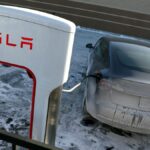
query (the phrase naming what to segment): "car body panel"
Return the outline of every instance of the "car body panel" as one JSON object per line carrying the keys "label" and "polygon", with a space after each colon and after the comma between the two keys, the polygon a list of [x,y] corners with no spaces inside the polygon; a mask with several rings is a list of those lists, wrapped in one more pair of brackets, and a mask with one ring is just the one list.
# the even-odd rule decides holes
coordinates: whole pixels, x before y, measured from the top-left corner
{"label": "car body panel", "polygon": [[[99,39],[92,51],[90,52],[87,73],[87,75],[95,74],[99,72],[102,73],[103,77],[101,80],[97,81],[98,80],[90,76],[87,80],[86,89],[86,108],[89,114],[98,120],[112,126],[126,130],[132,131],[136,132],[150,134],[150,75],[149,68],[148,64],[150,64],[149,60],[150,52],[150,46],[148,42],[118,38],[102,37],[104,38]],[[119,48],[123,52],[120,59],[115,59],[119,57],[117,51]],[[143,55],[146,51],[148,56]],[[130,54],[132,51],[135,56]],[[95,47],[99,44],[99,48]],[[120,70],[120,63],[122,68]],[[115,58],[115,52],[117,57]],[[116,61],[118,63],[113,63]],[[145,59],[146,60],[140,60]]]}

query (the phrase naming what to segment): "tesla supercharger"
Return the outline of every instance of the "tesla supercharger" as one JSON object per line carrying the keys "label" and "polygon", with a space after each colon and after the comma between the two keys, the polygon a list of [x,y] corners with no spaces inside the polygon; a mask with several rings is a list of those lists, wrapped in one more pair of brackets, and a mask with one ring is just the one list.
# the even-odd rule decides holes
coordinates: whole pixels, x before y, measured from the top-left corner
{"label": "tesla supercharger", "polygon": [[[25,69],[32,77],[34,82],[33,89],[32,102],[30,122],[30,138],[43,142],[45,141],[47,124],[48,109],[49,103],[49,95],[53,90],[61,85],[67,80],[71,57],[74,38],[75,30],[75,25],[71,22],[67,20],[45,13],[33,10],[15,7],[7,6],[0,6],[0,62]],[[54,113],[58,111],[55,101],[50,111],[50,112]],[[55,125],[55,118],[51,118],[51,125]],[[56,100],[56,97],[54,96],[54,101]],[[53,100],[51,96],[50,100]],[[53,116],[57,116],[55,113]],[[55,95],[57,95],[54,91]]]}

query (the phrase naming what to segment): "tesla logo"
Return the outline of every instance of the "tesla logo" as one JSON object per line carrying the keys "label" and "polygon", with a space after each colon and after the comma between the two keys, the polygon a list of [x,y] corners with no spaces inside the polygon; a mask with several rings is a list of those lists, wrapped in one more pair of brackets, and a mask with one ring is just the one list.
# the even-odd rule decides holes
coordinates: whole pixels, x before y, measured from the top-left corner
{"label": "tesla logo", "polygon": [[32,50],[33,46],[33,42],[32,44],[33,40],[33,38],[27,37],[21,37],[19,43],[20,44],[18,44],[14,42],[13,41],[13,37],[8,34],[5,35],[7,36],[2,36],[2,33],[0,33],[0,44],[5,44],[6,46],[15,47],[19,46],[21,48],[27,47],[28,49]]}

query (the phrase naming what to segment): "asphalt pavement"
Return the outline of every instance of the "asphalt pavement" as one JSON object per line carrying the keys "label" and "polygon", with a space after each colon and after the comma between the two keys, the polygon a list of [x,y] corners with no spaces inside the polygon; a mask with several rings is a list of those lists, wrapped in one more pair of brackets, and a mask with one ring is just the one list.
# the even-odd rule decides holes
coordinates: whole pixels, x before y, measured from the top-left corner
{"label": "asphalt pavement", "polygon": [[104,6],[112,8],[120,9],[129,11],[136,12],[144,14],[150,14],[150,1],[148,0],[123,0],[125,1],[121,0],[70,0],[72,1],[85,3],[97,5],[102,6]]}

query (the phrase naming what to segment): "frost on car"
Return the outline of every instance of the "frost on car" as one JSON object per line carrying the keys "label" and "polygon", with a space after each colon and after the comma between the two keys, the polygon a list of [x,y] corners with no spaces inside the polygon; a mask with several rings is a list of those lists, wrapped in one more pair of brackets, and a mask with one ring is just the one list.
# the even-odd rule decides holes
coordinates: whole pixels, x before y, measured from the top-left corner
{"label": "frost on car", "polygon": [[89,114],[98,120],[112,126],[126,130],[142,133],[150,133],[150,44],[147,42],[135,40],[119,38],[111,37],[101,37],[93,47],[92,44],[87,44],[87,47],[90,48],[90,52],[88,62],[87,77],[88,75],[85,93],[85,102],[84,102],[86,110]]}

